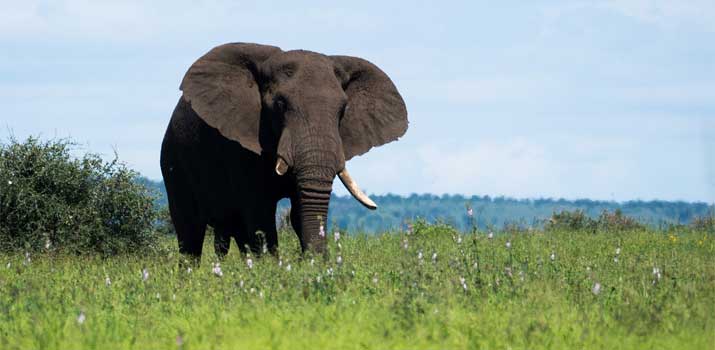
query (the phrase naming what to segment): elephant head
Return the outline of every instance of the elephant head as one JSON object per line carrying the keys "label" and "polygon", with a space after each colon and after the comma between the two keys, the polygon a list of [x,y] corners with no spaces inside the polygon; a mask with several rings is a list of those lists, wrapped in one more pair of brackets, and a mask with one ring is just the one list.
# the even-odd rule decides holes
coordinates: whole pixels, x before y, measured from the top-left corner
{"label": "elephant head", "polygon": [[372,148],[395,140],[405,133],[408,125],[406,108],[403,100],[389,77],[372,63],[356,57],[342,56],[329,56],[308,51],[283,51],[277,47],[242,43],[232,43],[216,47],[196,61],[187,72],[181,85],[184,97],[201,118],[228,139],[238,142],[245,148],[275,162],[275,171],[280,175],[288,174],[295,181],[300,208],[301,227],[303,248],[322,250],[324,238],[318,237],[321,221],[326,218],[333,180],[337,174],[352,195],[366,207],[376,209],[375,203],[359,189],[345,167],[345,162],[355,156],[363,154]]}

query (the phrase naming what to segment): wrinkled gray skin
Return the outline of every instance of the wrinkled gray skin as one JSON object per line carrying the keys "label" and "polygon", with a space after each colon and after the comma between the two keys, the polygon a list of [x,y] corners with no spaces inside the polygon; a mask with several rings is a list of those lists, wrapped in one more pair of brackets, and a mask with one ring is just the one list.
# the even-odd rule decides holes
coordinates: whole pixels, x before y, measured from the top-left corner
{"label": "wrinkled gray skin", "polygon": [[[171,215],[177,234],[180,252],[198,260],[201,255],[206,226],[211,225],[216,231],[215,249],[220,258],[228,252],[230,237],[234,237],[239,247],[259,253],[264,243],[272,253],[278,247],[275,221],[276,205],[281,198],[290,198],[292,209],[290,218],[304,251],[325,252],[326,242],[319,229],[326,219],[333,180],[345,167],[346,160],[402,136],[407,128],[407,112],[403,101],[391,80],[373,64],[356,57],[329,56],[307,51],[283,51],[276,47],[253,44],[234,43],[216,47],[194,63],[185,75],[181,87],[183,94],[174,111],[162,144],[161,167],[168,194]],[[279,157],[288,167],[281,177],[276,169]],[[259,230],[264,236],[263,241],[258,234]]]}

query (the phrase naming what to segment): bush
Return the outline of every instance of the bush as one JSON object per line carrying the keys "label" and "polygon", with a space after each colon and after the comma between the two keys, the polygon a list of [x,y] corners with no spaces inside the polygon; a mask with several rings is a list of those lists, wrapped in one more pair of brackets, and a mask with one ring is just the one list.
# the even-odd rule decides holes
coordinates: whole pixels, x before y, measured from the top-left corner
{"label": "bush", "polygon": [[156,232],[162,235],[177,235],[170,215],[169,206],[160,206],[157,212],[157,219],[155,223],[155,228]]}
{"label": "bush", "polygon": [[633,218],[623,215],[621,209],[617,209],[612,213],[605,209],[598,218],[598,226],[600,230],[607,231],[619,231],[640,230],[645,229],[645,226]]}
{"label": "bush", "polygon": [[551,217],[546,223],[545,228],[548,230],[558,230],[579,231],[596,232],[598,226],[598,222],[590,217],[582,210],[568,211],[565,210],[558,213],[554,212]]}
{"label": "bush", "polygon": [[153,203],[154,199],[145,187],[136,182],[137,174],[116,160],[106,163],[98,155],[88,154],[79,160],[70,155],[72,143],[66,140],[55,140],[44,142],[31,137],[21,144],[11,137],[8,144],[0,143],[0,251],[39,250],[63,250],[75,253],[86,253],[97,252],[107,255],[144,249],[153,246],[156,235],[152,228],[157,216]]}
{"label": "bush", "polygon": [[613,213],[605,209],[597,219],[590,218],[583,210],[568,211],[564,210],[559,213],[553,213],[551,218],[546,223],[545,230],[560,230],[577,231],[594,233],[598,231],[619,231],[640,230],[645,229],[645,225],[630,217],[623,215],[620,209],[616,209]]}
{"label": "bush", "polygon": [[696,216],[692,221],[690,225],[692,228],[698,231],[713,232],[715,231],[715,216],[711,215],[704,216]]}

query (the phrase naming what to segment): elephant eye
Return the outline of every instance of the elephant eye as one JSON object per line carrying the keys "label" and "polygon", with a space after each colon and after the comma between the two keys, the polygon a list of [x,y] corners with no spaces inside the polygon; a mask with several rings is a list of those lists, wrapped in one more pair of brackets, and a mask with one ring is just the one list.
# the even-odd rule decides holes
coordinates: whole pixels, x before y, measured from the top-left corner
{"label": "elephant eye", "polygon": [[276,109],[282,112],[284,112],[286,109],[287,104],[285,98],[282,96],[277,96],[274,100],[274,104]]}
{"label": "elephant eye", "polygon": [[294,76],[297,67],[293,64],[287,64],[281,67],[280,67],[279,71],[281,75],[287,78],[290,78]]}

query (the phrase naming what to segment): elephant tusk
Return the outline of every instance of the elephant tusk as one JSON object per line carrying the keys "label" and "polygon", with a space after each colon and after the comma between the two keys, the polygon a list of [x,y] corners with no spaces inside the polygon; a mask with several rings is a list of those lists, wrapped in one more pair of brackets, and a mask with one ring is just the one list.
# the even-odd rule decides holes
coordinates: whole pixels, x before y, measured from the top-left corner
{"label": "elephant tusk", "polygon": [[351,177],[348,172],[346,168],[337,174],[341,181],[354,198],[362,204],[369,209],[374,210],[377,208],[376,203],[372,200],[360,189],[356,183]]}
{"label": "elephant tusk", "polygon": [[288,165],[283,158],[279,156],[277,159],[275,170],[277,174],[281,176],[285,174],[286,173],[288,169]]}

